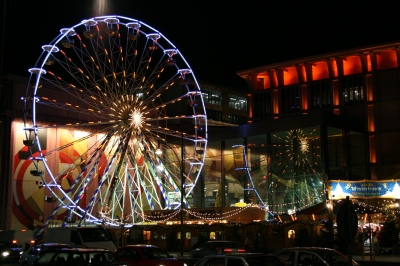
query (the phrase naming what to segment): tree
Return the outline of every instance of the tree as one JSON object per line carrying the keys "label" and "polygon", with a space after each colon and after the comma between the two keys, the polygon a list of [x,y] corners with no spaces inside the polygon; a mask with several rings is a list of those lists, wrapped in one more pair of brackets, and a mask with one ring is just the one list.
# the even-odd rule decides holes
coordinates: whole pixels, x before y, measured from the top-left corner
{"label": "tree", "polygon": [[319,247],[334,248],[334,243],[333,241],[334,239],[333,224],[331,220],[328,220],[324,222],[324,224],[323,229],[322,227],[320,233],[317,237],[317,244]]}
{"label": "tree", "polygon": [[181,240],[177,239],[177,232],[173,231],[172,231],[167,235],[166,239],[167,245],[167,250],[170,251],[179,251],[181,246],[180,245],[180,241]]}
{"label": "tree", "polygon": [[381,239],[380,240],[380,246],[383,247],[388,248],[392,253],[396,252],[394,248],[394,247],[398,247],[399,243],[399,238],[400,230],[399,225],[396,218],[392,215],[389,215],[383,224],[380,234]]}
{"label": "tree", "polygon": [[200,232],[197,236],[197,240],[195,244],[194,242],[193,249],[194,249],[202,246],[205,242],[209,241],[209,239],[206,233],[202,232]]}
{"label": "tree", "polygon": [[243,241],[243,238],[240,232],[240,226],[235,225],[228,228],[231,229],[226,232],[228,232],[227,236],[227,240],[235,241],[242,245]]}
{"label": "tree", "polygon": [[337,238],[338,250],[344,253],[348,254],[351,252],[351,248],[354,244],[355,236],[357,235],[358,227],[358,220],[354,205],[353,205],[348,196],[347,195],[346,200],[344,200],[339,207],[336,218],[337,226]]}

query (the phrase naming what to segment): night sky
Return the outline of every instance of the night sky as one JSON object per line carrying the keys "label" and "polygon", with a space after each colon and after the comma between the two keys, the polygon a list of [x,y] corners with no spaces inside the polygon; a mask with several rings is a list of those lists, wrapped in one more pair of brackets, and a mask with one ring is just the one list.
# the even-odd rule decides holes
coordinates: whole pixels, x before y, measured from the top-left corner
{"label": "night sky", "polygon": [[114,0],[106,2],[105,0],[71,0],[67,1],[57,0],[2,0],[1,26],[4,61],[2,73],[28,76],[27,68],[33,67],[42,50],[41,46],[50,42],[58,35],[61,28],[72,27],[84,19],[88,19],[98,15],[120,15],[140,20],[161,32],[179,49],[190,65],[197,79],[241,89],[247,89],[245,81],[236,75],[236,71],[299,58],[400,40],[399,18],[397,5],[384,1],[367,2],[355,1],[350,5],[327,5],[330,1],[321,1],[321,4],[303,4],[307,1],[276,1],[280,4],[271,4],[272,1],[261,1],[189,0],[185,1],[155,0]]}

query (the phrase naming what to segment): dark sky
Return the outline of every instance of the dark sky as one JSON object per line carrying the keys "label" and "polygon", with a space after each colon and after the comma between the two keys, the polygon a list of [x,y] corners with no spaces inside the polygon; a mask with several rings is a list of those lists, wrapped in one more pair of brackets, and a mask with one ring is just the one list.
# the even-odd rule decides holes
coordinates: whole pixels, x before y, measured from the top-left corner
{"label": "dark sky", "polygon": [[[275,1],[279,4],[272,4],[266,0],[261,1],[249,0],[244,1],[206,0],[145,0],[141,1],[135,0],[68,0],[3,0],[2,5],[5,16],[5,35],[1,40],[4,45],[4,63],[3,74],[28,75],[27,69],[34,65],[41,52],[41,46],[50,42],[58,35],[61,28],[74,26],[83,20],[99,15],[120,15],[140,20],[161,32],[176,46],[187,60],[197,79],[242,89],[246,88],[245,82],[236,75],[236,71],[268,64],[314,55],[400,40],[398,6],[385,1],[368,2],[362,1],[348,5],[343,4],[329,5],[325,0],[320,4],[303,4],[310,1]],[[1,21],[3,26],[4,19],[2,14]]]}

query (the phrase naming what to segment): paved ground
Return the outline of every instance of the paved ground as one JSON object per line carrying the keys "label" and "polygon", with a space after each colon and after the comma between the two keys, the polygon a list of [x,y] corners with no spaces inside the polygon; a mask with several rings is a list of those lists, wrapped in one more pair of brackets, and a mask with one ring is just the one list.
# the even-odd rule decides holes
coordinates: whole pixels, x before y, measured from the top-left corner
{"label": "paved ground", "polygon": [[[371,258],[368,253],[364,256],[360,255],[353,255],[353,260],[357,261],[360,265],[373,266],[378,265],[376,266],[393,265],[400,265],[400,255],[377,255],[371,259]],[[182,260],[185,261],[188,266],[194,265],[198,260],[199,259],[192,259],[189,252],[185,252],[182,257],[180,252],[170,252],[170,254],[177,258]],[[1,266],[17,266],[20,264],[16,263],[12,263],[4,264],[0,263]]]}
{"label": "paved ground", "polygon": [[358,261],[368,261],[385,262],[391,262],[400,263],[400,255],[377,255],[371,259],[370,255],[368,254],[367,254],[363,256],[361,255],[353,255],[353,260]]}
{"label": "paved ground", "polygon": [[[352,256],[353,260],[357,261],[361,266],[389,266],[400,265],[400,255],[375,255],[377,256],[371,258],[368,253],[364,256],[360,255],[354,255]],[[179,259],[183,261],[189,266],[191,266],[195,264],[199,259],[192,259],[189,252],[185,252],[182,257],[180,252],[170,252],[170,254]]]}

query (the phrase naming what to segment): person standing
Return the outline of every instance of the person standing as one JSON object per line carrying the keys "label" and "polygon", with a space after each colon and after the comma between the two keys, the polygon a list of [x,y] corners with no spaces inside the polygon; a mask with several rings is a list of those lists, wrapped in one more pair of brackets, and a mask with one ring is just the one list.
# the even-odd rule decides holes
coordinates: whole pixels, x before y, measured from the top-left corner
{"label": "person standing", "polygon": [[263,252],[263,237],[261,231],[262,230],[258,230],[256,235],[255,242],[255,251],[258,252]]}

